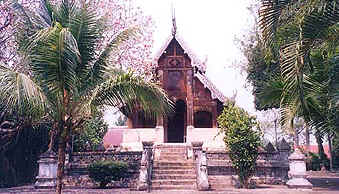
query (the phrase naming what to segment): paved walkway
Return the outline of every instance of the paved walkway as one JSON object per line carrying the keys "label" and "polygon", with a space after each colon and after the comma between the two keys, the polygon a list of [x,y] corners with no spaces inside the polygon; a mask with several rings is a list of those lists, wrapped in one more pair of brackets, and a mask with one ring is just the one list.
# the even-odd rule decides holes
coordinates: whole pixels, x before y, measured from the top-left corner
{"label": "paved walkway", "polygon": [[[285,186],[281,185],[260,185],[255,189],[239,189],[227,188],[222,191],[205,191],[185,190],[173,191],[157,190],[150,192],[153,194],[190,194],[194,193],[201,194],[339,194],[339,177],[315,177],[310,179],[314,186],[313,190],[309,189],[299,190],[293,189],[289,189]],[[69,194],[112,194],[144,194],[148,192],[142,191],[132,191],[128,189],[64,189],[62,193]],[[12,194],[16,193],[31,194],[50,194],[54,193],[54,190],[50,190],[36,189],[32,186],[21,186],[23,187],[5,188],[0,190],[0,194],[7,193]]]}

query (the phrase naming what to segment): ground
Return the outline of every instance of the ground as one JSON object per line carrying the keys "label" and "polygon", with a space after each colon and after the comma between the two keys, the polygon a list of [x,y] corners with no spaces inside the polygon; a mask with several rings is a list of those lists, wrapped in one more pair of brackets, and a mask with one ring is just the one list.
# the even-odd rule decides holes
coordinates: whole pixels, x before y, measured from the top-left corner
{"label": "ground", "polygon": [[[158,190],[150,192],[156,194],[190,194],[194,193],[205,194],[261,194],[265,193],[274,194],[339,194],[339,176],[324,176],[320,174],[314,174],[309,180],[313,183],[314,187],[312,190],[308,189],[297,189],[289,189],[283,185],[260,185],[255,189],[241,189],[227,188],[222,191],[194,191],[190,190],[176,191],[170,191]],[[86,194],[112,194],[110,193],[119,194],[137,194],[148,193],[145,191],[132,191],[129,189],[72,189],[64,189],[62,193],[69,194],[77,193]],[[29,185],[27,186],[18,187],[12,188],[8,188],[0,189],[0,193],[7,193],[40,194],[45,194],[54,193],[54,190],[50,190],[40,189],[36,190],[33,186]]]}

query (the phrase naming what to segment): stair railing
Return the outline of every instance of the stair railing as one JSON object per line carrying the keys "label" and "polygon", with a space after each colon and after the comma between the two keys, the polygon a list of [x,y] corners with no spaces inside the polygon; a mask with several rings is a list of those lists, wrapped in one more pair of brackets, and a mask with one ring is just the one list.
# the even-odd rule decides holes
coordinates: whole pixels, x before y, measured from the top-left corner
{"label": "stair railing", "polygon": [[202,148],[203,142],[192,142],[193,152],[193,158],[195,161],[196,166],[197,184],[197,189],[200,191],[208,190],[209,189],[209,185],[207,167],[207,159],[205,151],[202,150]]}
{"label": "stair railing", "polygon": [[[150,192],[151,192],[151,185],[153,165],[153,149],[152,149],[153,147],[152,146],[147,149],[147,191]],[[152,144],[153,146],[153,143]]]}
{"label": "stair railing", "polygon": [[153,160],[153,142],[142,142],[143,146],[143,150],[140,169],[139,175],[139,179],[137,187],[137,190],[141,190],[145,191],[146,189],[149,193],[151,190],[151,180],[152,176]]}

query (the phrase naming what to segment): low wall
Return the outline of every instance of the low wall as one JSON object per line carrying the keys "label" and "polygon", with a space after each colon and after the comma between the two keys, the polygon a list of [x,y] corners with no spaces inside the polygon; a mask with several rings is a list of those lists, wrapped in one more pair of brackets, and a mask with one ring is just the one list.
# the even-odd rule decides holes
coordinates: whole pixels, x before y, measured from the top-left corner
{"label": "low wall", "polygon": [[64,185],[67,187],[77,187],[92,188],[98,186],[89,178],[87,168],[88,165],[95,161],[101,160],[105,160],[122,161],[128,163],[129,167],[128,173],[130,174],[129,178],[119,181],[113,183],[108,185],[110,187],[135,187],[137,179],[138,179],[141,160],[142,152],[121,152],[109,151],[105,152],[77,152],[72,154],[71,161],[66,166],[66,176],[64,179]]}
{"label": "low wall", "polygon": [[[263,151],[260,152],[256,163],[256,170],[254,179],[258,183],[263,184],[281,184],[285,182],[288,178],[289,163],[288,162],[288,150],[281,151],[275,151],[271,152]],[[229,153],[225,151],[206,151],[208,174],[210,176],[230,176],[236,174],[229,156]]]}
{"label": "low wall", "polygon": [[[126,151],[142,151],[142,141],[152,141],[155,145],[164,143],[164,127],[160,126],[156,128],[126,128],[128,127],[113,128],[108,131],[104,138],[104,145],[106,149],[113,146],[120,146],[121,150]],[[186,140],[189,146],[191,142],[198,141],[203,141],[203,150],[225,150],[225,145],[223,141],[224,134],[218,134],[219,130],[218,128],[201,128],[187,127]]]}
{"label": "low wall", "polygon": [[[151,141],[155,143],[156,144],[165,142],[164,141],[164,131],[163,127],[158,127],[156,128],[122,128],[110,129],[105,136],[104,141],[105,147],[109,147],[112,145],[120,146],[122,151],[142,151],[142,141]],[[115,142],[113,143],[108,141],[110,135],[114,137],[119,136],[119,139]]]}

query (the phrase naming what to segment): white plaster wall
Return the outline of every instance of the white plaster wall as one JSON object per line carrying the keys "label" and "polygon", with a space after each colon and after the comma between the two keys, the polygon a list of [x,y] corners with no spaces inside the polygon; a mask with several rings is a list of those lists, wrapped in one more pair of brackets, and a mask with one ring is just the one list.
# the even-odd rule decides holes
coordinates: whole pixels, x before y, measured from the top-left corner
{"label": "white plaster wall", "polygon": [[187,142],[188,144],[195,141],[200,141],[204,142],[203,147],[203,149],[208,150],[225,150],[225,144],[223,141],[224,134],[219,134],[218,136],[219,129],[217,128],[187,128]]}

